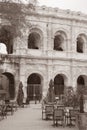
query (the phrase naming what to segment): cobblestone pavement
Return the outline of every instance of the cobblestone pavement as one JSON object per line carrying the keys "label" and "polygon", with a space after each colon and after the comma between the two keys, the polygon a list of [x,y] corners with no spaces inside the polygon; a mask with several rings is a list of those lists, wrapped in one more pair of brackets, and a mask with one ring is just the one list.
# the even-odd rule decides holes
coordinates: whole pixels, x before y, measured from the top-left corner
{"label": "cobblestone pavement", "polygon": [[61,127],[53,127],[53,125],[52,127],[53,123],[52,119],[51,121],[42,120],[41,110],[41,106],[40,104],[36,104],[34,105],[30,104],[30,106],[26,106],[28,107],[18,109],[13,115],[10,115],[7,117],[8,118],[1,121],[0,122],[0,130],[79,130],[74,127],[73,128],[65,127],[64,128],[60,126]]}

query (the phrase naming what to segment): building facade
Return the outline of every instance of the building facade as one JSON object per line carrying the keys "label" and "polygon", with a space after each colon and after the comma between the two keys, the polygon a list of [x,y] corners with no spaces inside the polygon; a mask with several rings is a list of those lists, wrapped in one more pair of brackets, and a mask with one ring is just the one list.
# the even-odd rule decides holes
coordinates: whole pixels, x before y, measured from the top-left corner
{"label": "building facade", "polygon": [[[44,6],[32,8],[34,7],[31,5],[20,5],[21,13],[18,12],[19,6],[18,8],[11,3],[8,4],[8,6],[0,2],[0,7],[4,7],[0,11],[0,44],[5,44],[7,52],[7,54],[0,54],[0,64],[1,80],[3,88],[5,88],[9,93],[10,98],[12,99],[16,98],[20,81],[22,81],[23,85],[23,89],[25,98],[29,97],[33,101],[35,97],[41,99],[46,95],[49,85],[51,78],[54,82],[54,90],[56,95],[63,94],[65,87],[72,86],[76,91],[77,86],[80,85],[87,86],[87,15],[80,12],[76,12],[68,10],[62,10],[57,8],[53,8]],[[5,83],[3,81],[5,76]],[[9,87],[4,87],[6,85]]]}

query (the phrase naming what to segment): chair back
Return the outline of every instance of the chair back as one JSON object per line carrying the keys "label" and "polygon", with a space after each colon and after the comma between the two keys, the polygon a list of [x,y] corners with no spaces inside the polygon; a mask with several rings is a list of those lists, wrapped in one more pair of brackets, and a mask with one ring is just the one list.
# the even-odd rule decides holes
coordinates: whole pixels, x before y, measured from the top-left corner
{"label": "chair back", "polygon": [[77,113],[78,115],[79,110],[73,109],[71,110],[69,110],[70,117],[76,117]]}
{"label": "chair back", "polygon": [[63,118],[64,116],[64,110],[62,109],[55,109],[54,112],[54,118],[59,117],[59,118]]}
{"label": "chair back", "polygon": [[46,105],[45,107],[46,113],[50,113],[49,114],[53,113],[54,109],[54,106],[52,105]]}

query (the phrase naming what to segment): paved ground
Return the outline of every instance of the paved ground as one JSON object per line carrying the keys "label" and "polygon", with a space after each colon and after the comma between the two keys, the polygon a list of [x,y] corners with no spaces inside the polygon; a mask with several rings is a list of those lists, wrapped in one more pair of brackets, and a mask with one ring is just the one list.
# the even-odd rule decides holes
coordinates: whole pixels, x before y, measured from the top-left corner
{"label": "paved ground", "polygon": [[63,128],[64,127],[55,127],[51,126],[53,125],[53,122],[51,121],[42,120],[41,117],[42,119],[41,114],[41,105],[39,104],[33,105],[35,104],[30,104],[32,105],[25,107],[27,108],[21,108],[16,111],[11,117],[11,115],[7,117],[8,118],[1,121],[0,122],[0,130],[79,130],[74,127],[72,128],[67,127]]}

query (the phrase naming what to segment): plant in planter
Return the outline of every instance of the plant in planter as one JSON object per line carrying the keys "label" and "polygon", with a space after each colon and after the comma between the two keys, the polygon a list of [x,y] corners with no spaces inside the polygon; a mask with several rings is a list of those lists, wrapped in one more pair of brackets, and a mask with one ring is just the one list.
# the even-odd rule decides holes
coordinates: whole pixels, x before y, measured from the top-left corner
{"label": "plant in planter", "polygon": [[77,87],[77,95],[79,104],[80,112],[80,113],[84,113],[84,97],[85,91],[85,87],[81,85],[80,85],[78,86]]}
{"label": "plant in planter", "polygon": [[17,102],[19,106],[22,106],[23,104],[24,93],[23,92],[23,85],[21,81],[19,84],[19,86],[17,98]]}
{"label": "plant in planter", "polygon": [[[77,88],[77,96],[78,98],[80,111],[77,116],[77,125],[79,129],[80,130],[87,130],[87,112],[85,112],[84,106],[87,105],[87,103],[85,103],[85,99],[87,102],[87,86],[82,85],[78,85]],[[86,100],[85,98],[86,96]]]}
{"label": "plant in planter", "polygon": [[49,83],[48,94],[47,92],[48,102],[54,102],[55,98],[54,90],[53,86],[54,88],[54,83],[52,79],[51,79]]}
{"label": "plant in planter", "polygon": [[47,103],[53,103],[55,100],[54,87],[54,83],[52,79],[51,79],[49,83],[49,86],[47,94],[45,98],[44,97],[44,102]]}
{"label": "plant in planter", "polygon": [[74,104],[75,106],[74,99],[75,101],[74,96],[74,92],[72,87],[70,86],[66,88],[64,92],[64,101],[63,101],[65,106],[69,107],[73,107]]}
{"label": "plant in planter", "polygon": [[78,93],[74,91],[72,86],[68,86],[70,87],[65,88],[63,102],[66,107],[68,107],[79,108],[79,99],[77,94]]}

